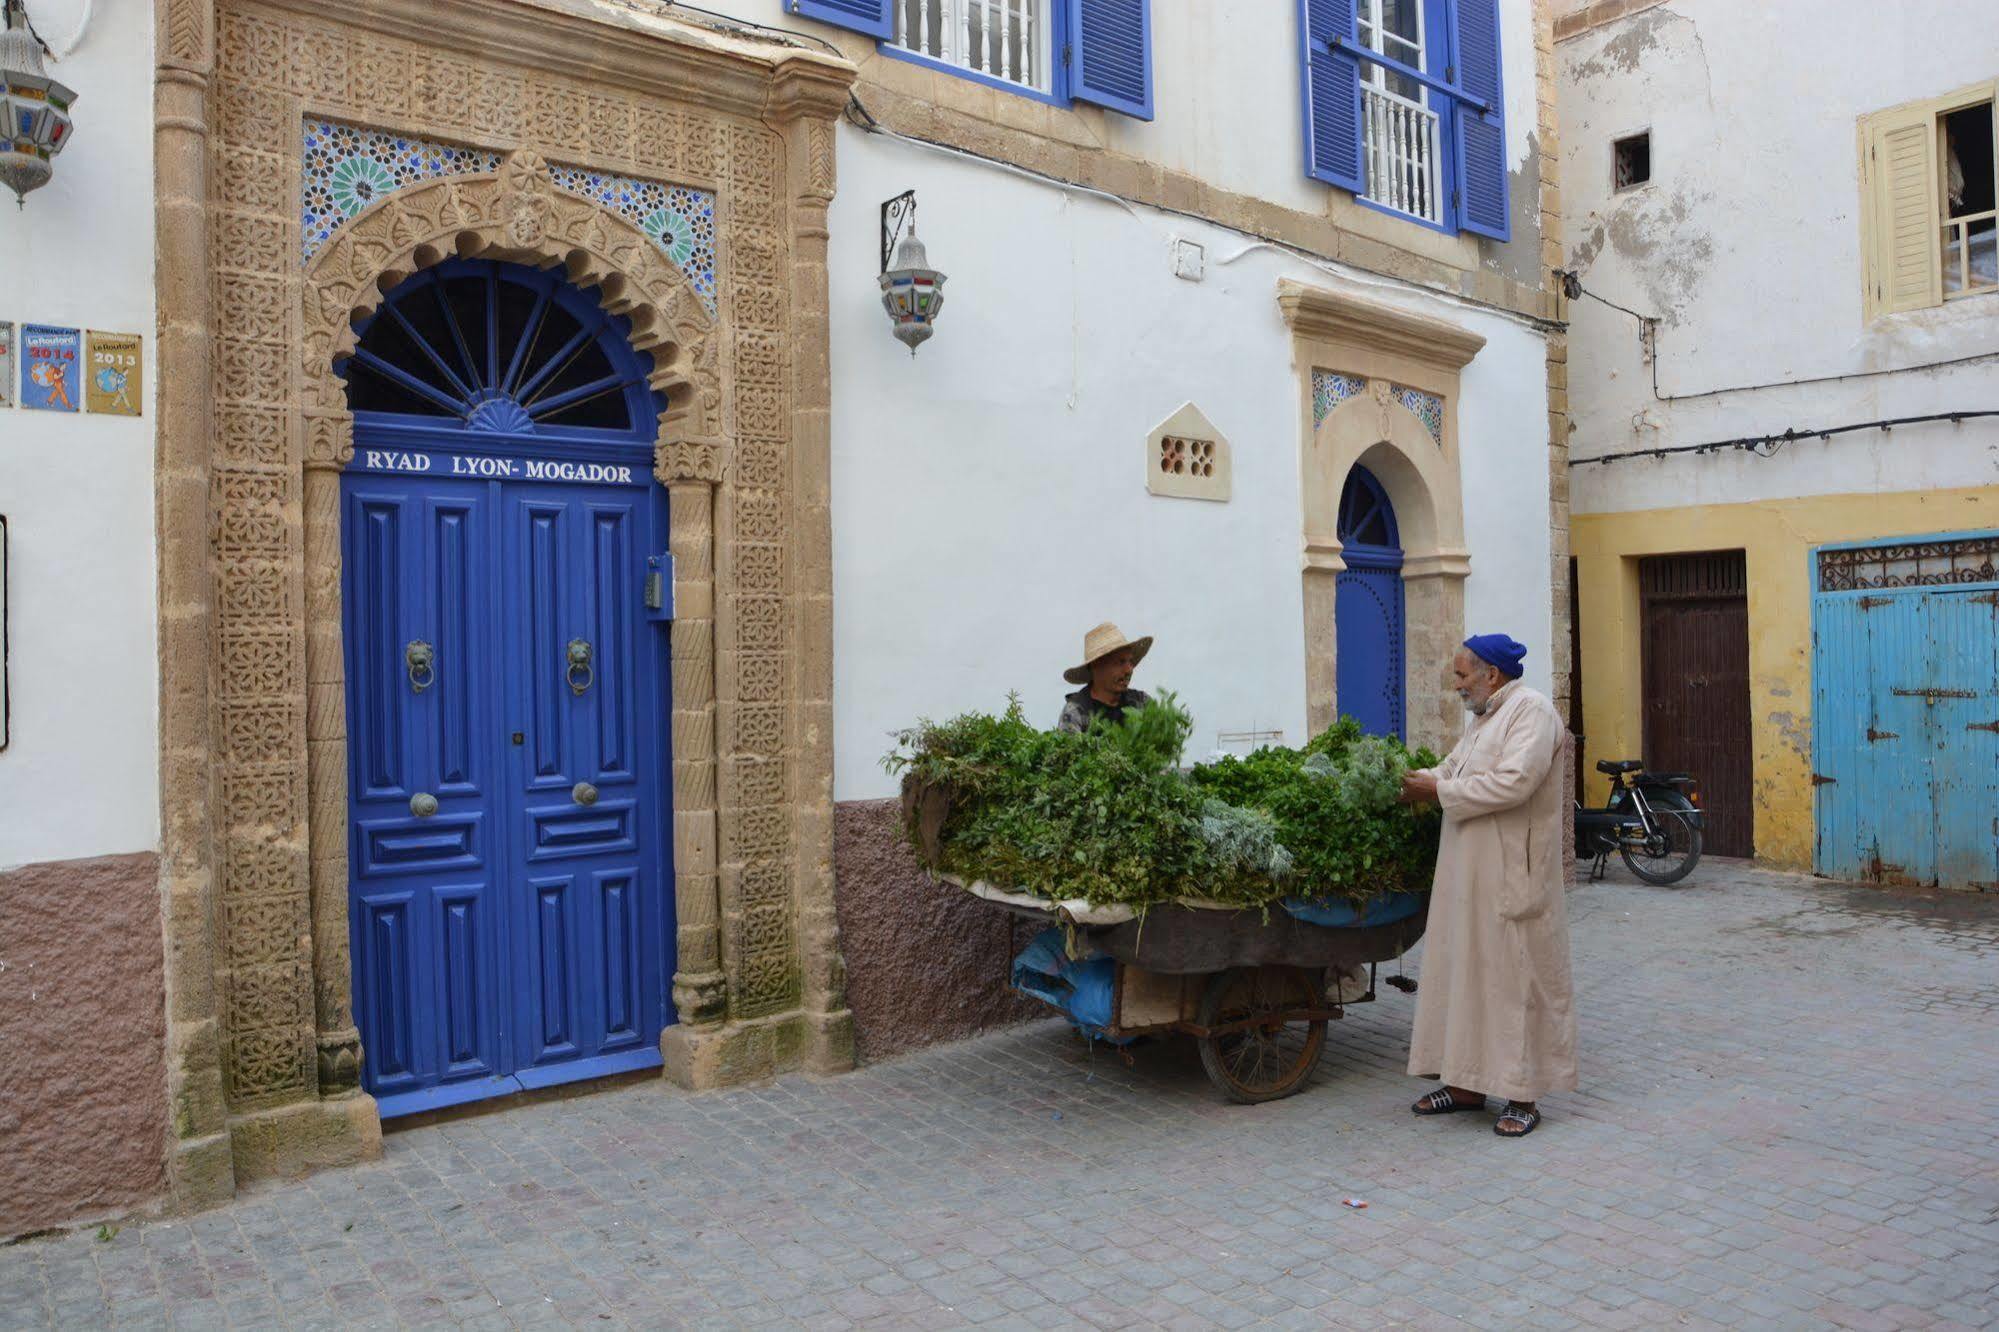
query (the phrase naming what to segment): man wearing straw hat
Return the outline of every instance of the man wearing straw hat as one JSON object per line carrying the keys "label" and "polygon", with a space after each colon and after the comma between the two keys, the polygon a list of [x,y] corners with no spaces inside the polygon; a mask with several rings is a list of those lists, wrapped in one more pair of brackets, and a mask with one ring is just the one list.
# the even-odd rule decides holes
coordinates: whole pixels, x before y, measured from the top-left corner
{"label": "man wearing straw hat", "polygon": [[1085,639],[1082,663],[1064,671],[1064,679],[1084,687],[1067,696],[1057,727],[1064,732],[1083,732],[1100,717],[1110,724],[1121,724],[1127,711],[1149,703],[1146,693],[1128,688],[1134,671],[1154,642],[1150,636],[1129,641],[1115,625],[1107,621],[1090,630]]}

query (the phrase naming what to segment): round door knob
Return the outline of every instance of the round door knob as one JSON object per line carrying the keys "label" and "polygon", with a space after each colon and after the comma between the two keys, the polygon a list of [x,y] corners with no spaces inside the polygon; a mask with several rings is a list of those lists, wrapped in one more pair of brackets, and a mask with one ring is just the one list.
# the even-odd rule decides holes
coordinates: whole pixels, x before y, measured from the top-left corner
{"label": "round door knob", "polygon": [[411,813],[417,818],[427,818],[436,814],[439,808],[439,803],[435,795],[427,792],[420,792],[413,795],[409,801]]}
{"label": "round door knob", "polygon": [[599,791],[594,785],[588,782],[578,782],[572,790],[572,798],[576,804],[586,806],[593,805],[599,799]]}

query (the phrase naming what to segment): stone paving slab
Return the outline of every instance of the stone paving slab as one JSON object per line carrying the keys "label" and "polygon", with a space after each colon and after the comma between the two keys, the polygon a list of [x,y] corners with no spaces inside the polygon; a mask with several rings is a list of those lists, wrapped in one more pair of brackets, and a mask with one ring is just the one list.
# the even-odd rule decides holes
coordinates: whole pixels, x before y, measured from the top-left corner
{"label": "stone paving slab", "polygon": [[1405,1107],[1424,1087],[1401,1073],[1413,1000],[1391,991],[1334,1026],[1316,1082],[1298,1098],[1255,1108],[1221,1102],[1182,1043],[1142,1046],[1131,1065],[1048,1021],[827,1079],[804,1078],[696,1097],[654,1083],[390,1133],[383,1162],[260,1190],[192,1218],[0,1247],[0,1327],[955,1327],[1878,1328],[1999,1326],[1999,898],[1896,896],[1710,861],[1686,887],[1660,890],[1613,877],[1572,897],[1584,1081],[1525,1142],[1495,1139],[1489,1115],[1417,1120]]}

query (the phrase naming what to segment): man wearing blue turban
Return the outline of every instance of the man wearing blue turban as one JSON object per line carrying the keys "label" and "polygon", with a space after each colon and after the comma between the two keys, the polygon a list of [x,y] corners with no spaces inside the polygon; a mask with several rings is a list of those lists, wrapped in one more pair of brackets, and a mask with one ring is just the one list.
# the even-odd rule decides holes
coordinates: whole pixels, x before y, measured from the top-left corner
{"label": "man wearing blue turban", "polygon": [[1524,1137],[1539,1124],[1542,1093],[1576,1088],[1576,1034],[1563,877],[1561,752],[1565,728],[1549,699],[1520,682],[1526,648],[1505,634],[1478,634],[1466,640],[1452,662],[1456,689],[1473,716],[1464,734],[1441,766],[1407,774],[1403,800],[1442,805],[1444,822],[1429,913],[1408,1072],[1445,1083],[1411,1107],[1419,1116],[1482,1109],[1489,1095],[1507,1100],[1494,1131],[1505,1137]]}

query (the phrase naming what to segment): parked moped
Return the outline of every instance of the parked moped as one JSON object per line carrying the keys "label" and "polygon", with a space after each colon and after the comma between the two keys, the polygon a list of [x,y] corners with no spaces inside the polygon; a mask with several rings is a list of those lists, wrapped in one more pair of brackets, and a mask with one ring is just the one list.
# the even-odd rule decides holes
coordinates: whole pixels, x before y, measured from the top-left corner
{"label": "parked moped", "polygon": [[1609,853],[1616,851],[1630,870],[1644,882],[1663,886],[1680,882],[1696,867],[1701,857],[1703,817],[1697,783],[1690,774],[1647,773],[1641,760],[1600,761],[1594,766],[1611,779],[1611,794],[1604,809],[1590,809],[1576,803],[1575,828],[1577,858],[1592,860],[1591,882],[1601,879]]}

